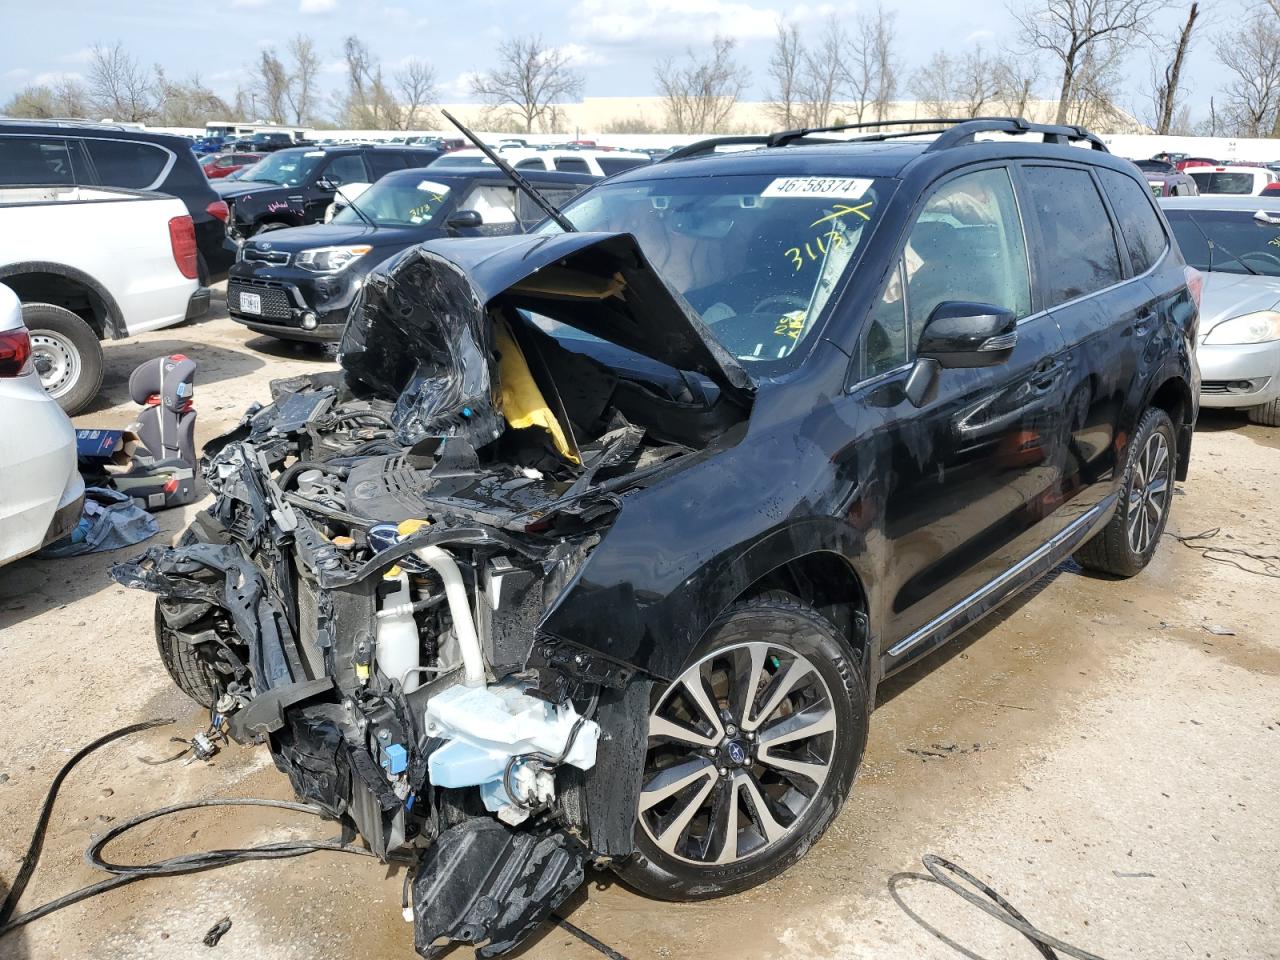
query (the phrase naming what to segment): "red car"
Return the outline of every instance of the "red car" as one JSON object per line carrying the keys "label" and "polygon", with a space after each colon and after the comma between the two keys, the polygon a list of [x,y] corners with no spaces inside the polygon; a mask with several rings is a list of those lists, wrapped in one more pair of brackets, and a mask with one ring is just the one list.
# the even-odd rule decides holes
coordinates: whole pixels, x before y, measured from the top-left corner
{"label": "red car", "polygon": [[266,154],[258,153],[242,152],[244,153],[228,153],[210,154],[200,158],[201,167],[209,179],[216,179],[225,177],[240,167],[258,162]]}

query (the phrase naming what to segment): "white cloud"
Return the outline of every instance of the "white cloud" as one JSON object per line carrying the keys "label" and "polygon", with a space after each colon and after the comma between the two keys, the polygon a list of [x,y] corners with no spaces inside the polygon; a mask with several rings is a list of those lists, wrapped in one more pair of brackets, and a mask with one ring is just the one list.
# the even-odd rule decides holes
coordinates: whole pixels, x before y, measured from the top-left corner
{"label": "white cloud", "polygon": [[648,41],[696,43],[709,38],[715,33],[740,39],[756,39],[774,36],[779,13],[775,10],[731,0],[580,0],[574,17],[583,36],[602,43],[619,44]]}
{"label": "white cloud", "polygon": [[347,68],[346,61],[340,57],[329,61],[321,66],[320,73],[327,75],[339,75],[347,72]]}
{"label": "white cloud", "polygon": [[298,10],[300,14],[323,14],[333,11],[337,5],[337,0],[299,0]]}
{"label": "white cloud", "polygon": [[86,47],[78,51],[64,55],[58,58],[60,62],[85,64],[90,62],[93,56],[93,52],[91,48]]}
{"label": "white cloud", "polygon": [[981,43],[993,39],[996,35],[994,31],[989,29],[979,29],[969,33],[965,39],[965,43]]}
{"label": "white cloud", "polygon": [[472,81],[481,74],[475,71],[465,71],[458,74],[454,79],[443,84],[441,90],[443,97],[452,100],[460,100],[469,98],[472,94]]}
{"label": "white cloud", "polygon": [[24,80],[32,74],[28,68],[18,67],[9,70],[0,75],[0,79],[8,81],[20,81]]}
{"label": "white cloud", "polygon": [[255,8],[265,6],[270,0],[231,0],[230,5],[233,8]]}
{"label": "white cloud", "polygon": [[556,48],[556,52],[562,55],[571,66],[581,67],[602,65],[607,62],[606,58],[598,52],[592,49],[576,43],[569,43]]}
{"label": "white cloud", "polygon": [[84,77],[81,73],[62,71],[52,71],[37,74],[31,81],[34,85],[53,85],[63,81],[83,81]]}

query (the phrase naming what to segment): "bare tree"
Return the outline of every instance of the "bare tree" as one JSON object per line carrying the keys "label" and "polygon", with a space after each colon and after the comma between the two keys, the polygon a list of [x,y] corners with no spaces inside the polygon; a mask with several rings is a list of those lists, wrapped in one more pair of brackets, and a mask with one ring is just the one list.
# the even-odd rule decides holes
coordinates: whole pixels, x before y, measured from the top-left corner
{"label": "bare tree", "polygon": [[766,95],[767,99],[764,111],[771,121],[786,130],[800,125],[803,106],[799,103],[802,65],[804,54],[798,26],[780,18],[776,25],[777,31],[766,72],[770,82]]}
{"label": "bare tree", "polygon": [[[435,70],[431,65],[417,58],[411,58],[395,75],[395,84],[400,96],[400,108],[397,119],[399,129],[405,130],[416,129],[423,125],[420,121],[427,121],[428,126],[435,122],[424,109],[438,102],[439,97]],[[424,115],[420,117],[419,112],[424,110]]]}
{"label": "bare tree", "polygon": [[1187,18],[1177,37],[1169,44],[1156,44],[1151,51],[1152,97],[1154,113],[1152,126],[1156,134],[1167,135],[1173,124],[1179,98],[1182,92],[1181,79],[1185,59],[1190,46],[1193,31],[1200,12],[1198,2],[1192,2]]}
{"label": "bare tree", "polygon": [[474,77],[471,84],[472,92],[486,102],[493,111],[515,112],[525,132],[534,132],[536,125],[548,128],[554,125],[557,115],[556,106],[558,102],[578,95],[582,88],[582,79],[570,66],[571,57],[566,51],[545,46],[538,35],[511,39],[500,45],[497,65],[489,71]]}
{"label": "bare tree", "polygon": [[928,114],[938,117],[949,116],[953,110],[952,104],[956,97],[957,81],[957,65],[946,51],[935,51],[927,63],[913,74],[909,81],[908,88]]}
{"label": "bare tree", "polygon": [[735,61],[733,55],[736,44],[735,39],[715,35],[707,53],[700,57],[689,47],[680,62],[668,58],[660,62],[655,69],[656,82],[663,98],[669,127],[677,133],[716,133],[725,131],[734,108],[750,79],[749,72]]}
{"label": "bare tree", "polygon": [[287,121],[290,90],[290,79],[288,71],[283,62],[272,47],[266,47],[260,53],[255,81],[257,97],[255,103],[259,110],[255,120],[261,119],[271,123],[281,124]]}
{"label": "bare tree", "polygon": [[1280,25],[1276,18],[1259,11],[1252,16],[1238,32],[1221,36],[1215,41],[1215,50],[1220,61],[1233,76],[1225,91],[1227,102],[1224,109],[1225,117],[1213,119],[1215,128],[1224,120],[1235,135],[1251,137],[1267,136],[1280,122]]}
{"label": "bare tree", "polygon": [[161,67],[157,66],[155,70],[155,92],[158,105],[154,120],[161,125],[182,127],[203,126],[209,119],[224,118],[231,112],[227,104],[202,82],[197,74],[184,81],[174,81],[169,79]]}
{"label": "bare tree", "polygon": [[1062,71],[1056,122],[1067,123],[1074,102],[1082,99],[1083,87],[1096,87],[1095,79],[1082,84],[1082,68],[1092,65],[1094,79],[1099,75],[1098,65],[1114,61],[1116,52],[1136,38],[1146,36],[1151,17],[1166,4],[1167,0],[1039,0],[1039,5],[1011,11],[1020,28],[1024,41],[1030,48],[1047,52],[1061,63]]}
{"label": "bare tree", "polygon": [[998,77],[997,84],[1000,90],[1000,105],[1003,111],[1014,116],[1024,116],[1036,86],[1040,79],[1039,66],[1035,58],[1028,56],[1007,55],[997,59],[996,70]]}
{"label": "bare tree", "polygon": [[823,127],[834,122],[832,114],[845,80],[843,59],[848,40],[844,30],[834,14],[822,26],[819,41],[803,52],[799,91],[800,98],[804,106],[803,117],[805,126]]}
{"label": "bare tree", "polygon": [[870,109],[876,120],[884,120],[889,103],[896,92],[898,63],[895,47],[896,33],[895,14],[878,5],[875,10],[858,15],[854,22],[852,33],[846,45],[844,83],[853,102],[853,113],[858,123],[864,122]]}
{"label": "bare tree", "polygon": [[109,47],[97,43],[91,48],[87,82],[90,104],[94,109],[113,119],[130,122],[144,121],[152,114],[154,107],[151,89],[151,78],[147,70],[125,50],[122,44],[118,41]]}
{"label": "bare tree", "polygon": [[343,51],[348,77],[347,89],[340,105],[340,111],[345,122],[350,126],[366,129],[378,129],[392,126],[399,111],[394,96],[385,81],[381,66],[366,44],[357,35],[350,35],[344,40]]}
{"label": "bare tree", "polygon": [[291,40],[288,48],[292,64],[285,95],[295,125],[301,125],[314,116],[316,100],[316,83],[320,68],[320,59],[313,40],[307,35],[299,33]]}

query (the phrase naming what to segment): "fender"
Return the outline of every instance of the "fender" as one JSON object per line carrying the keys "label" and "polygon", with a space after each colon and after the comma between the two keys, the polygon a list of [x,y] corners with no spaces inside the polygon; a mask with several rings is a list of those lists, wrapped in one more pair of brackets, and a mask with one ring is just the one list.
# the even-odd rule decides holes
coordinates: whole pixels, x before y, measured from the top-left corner
{"label": "fender", "polygon": [[127,335],[127,330],[122,312],[116,300],[104,286],[85,272],[65,264],[43,261],[32,261],[9,264],[0,268],[0,281],[31,274],[49,274],[63,277],[84,286],[101,303],[104,314],[104,333],[112,339],[124,339]]}

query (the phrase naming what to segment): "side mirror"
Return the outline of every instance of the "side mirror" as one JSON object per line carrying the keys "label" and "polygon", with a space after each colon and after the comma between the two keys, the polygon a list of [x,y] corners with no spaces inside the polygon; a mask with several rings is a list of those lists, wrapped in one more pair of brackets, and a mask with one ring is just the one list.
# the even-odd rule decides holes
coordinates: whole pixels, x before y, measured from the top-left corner
{"label": "side mirror", "polygon": [[328,192],[332,192],[336,191],[338,187],[337,183],[327,178],[318,178],[315,183],[317,188]]}
{"label": "side mirror", "polygon": [[972,368],[993,366],[1007,361],[1012,354],[1017,338],[1017,318],[1013,311],[990,304],[959,301],[945,301],[934,309],[923,329],[917,350],[918,358],[936,361],[941,368]]}
{"label": "side mirror", "polygon": [[453,229],[466,228],[474,228],[482,226],[484,222],[481,213],[475,210],[459,210],[449,217],[446,222],[446,226]]}

